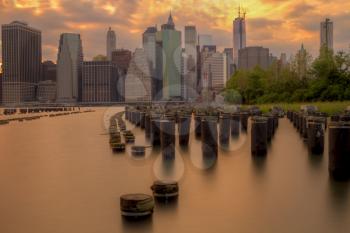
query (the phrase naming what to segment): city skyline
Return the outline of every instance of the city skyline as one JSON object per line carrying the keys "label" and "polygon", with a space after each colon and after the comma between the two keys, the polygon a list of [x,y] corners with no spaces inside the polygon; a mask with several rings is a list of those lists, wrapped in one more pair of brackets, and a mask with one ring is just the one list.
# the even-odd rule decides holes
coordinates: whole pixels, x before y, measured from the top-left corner
{"label": "city skyline", "polygon": [[[105,36],[109,26],[115,30],[118,38],[118,48],[127,48],[132,50],[142,47],[142,32],[149,26],[156,25],[160,26],[165,20],[171,9],[178,29],[184,32],[184,25],[195,25],[199,34],[211,34],[219,50],[232,46],[232,20],[237,17],[239,1],[201,1],[199,5],[196,1],[157,1],[153,0],[141,1],[117,1],[113,2],[104,0],[86,1],[76,1],[72,2],[66,1],[16,1],[2,0],[0,4],[0,22],[9,23],[14,20],[22,20],[42,31],[43,43],[43,60],[56,60],[59,37],[61,33],[68,32],[81,33],[85,55],[88,60],[98,54],[104,54],[105,48]],[[349,8],[350,3],[344,3],[339,1],[327,2],[316,0],[308,1],[307,5],[302,1],[285,1],[281,3],[269,0],[251,0],[245,2],[243,6],[247,11],[247,30],[249,34],[246,46],[257,45],[270,48],[272,53],[277,55],[284,51],[289,55],[295,53],[303,42],[306,49],[312,53],[314,57],[318,55],[319,29],[319,23],[328,17],[335,23],[334,34],[334,50],[347,50],[350,43],[350,33],[346,26],[350,24]]]}

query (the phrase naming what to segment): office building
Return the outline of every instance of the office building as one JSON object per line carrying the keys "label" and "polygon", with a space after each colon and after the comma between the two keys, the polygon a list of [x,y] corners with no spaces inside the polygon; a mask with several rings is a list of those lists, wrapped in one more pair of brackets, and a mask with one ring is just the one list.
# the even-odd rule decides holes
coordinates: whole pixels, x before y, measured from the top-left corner
{"label": "office building", "polygon": [[52,80],[50,81],[56,82],[57,78],[57,68],[56,64],[51,61],[46,61],[42,63],[42,76],[41,81]]}
{"label": "office building", "polygon": [[39,102],[44,103],[52,103],[56,101],[56,97],[57,91],[56,82],[48,79],[49,80],[40,81],[38,85],[37,96]]}
{"label": "office building", "polygon": [[124,49],[118,49],[112,52],[112,63],[113,63],[117,66],[119,77],[118,75],[117,93],[117,97],[118,101],[124,101],[125,99],[125,81],[128,69],[129,69],[130,62],[132,58],[132,52],[128,50]]}
{"label": "office building", "polygon": [[110,26],[109,29],[107,33],[106,46],[106,55],[108,60],[111,61],[112,57],[112,52],[116,50],[116,35],[114,31],[113,31]]}
{"label": "office building", "polygon": [[59,48],[57,62],[57,101],[63,103],[69,103],[76,102],[81,100],[81,68],[83,60],[82,44],[81,39],[79,34],[65,33],[60,36]]}
{"label": "office building", "polygon": [[202,86],[203,90],[212,91],[216,93],[217,94],[221,92],[225,87],[227,80],[227,67],[226,54],[218,52],[208,52],[203,56],[202,75]]}
{"label": "office building", "polygon": [[156,64],[156,38],[157,28],[155,27],[148,27],[146,31],[143,34],[142,38],[143,44],[143,48],[146,54],[148,62],[150,66],[153,75],[154,72],[155,74]]}
{"label": "office building", "polygon": [[2,95],[4,104],[9,105],[35,101],[36,97],[36,88],[41,76],[41,61],[42,57],[41,44],[41,33],[40,31],[29,26],[23,22],[15,21],[9,24],[2,25],[2,46],[3,78],[3,91]]}
{"label": "office building", "polygon": [[155,100],[162,100],[163,96],[163,48],[162,35],[159,31],[156,35],[156,66],[155,77],[152,81],[152,99]]}
{"label": "office building", "polygon": [[308,67],[308,54],[302,43],[301,47],[297,53],[295,57],[296,64],[296,69],[295,69],[297,74],[300,79],[305,78],[307,73]]}
{"label": "office building", "polygon": [[196,99],[198,95],[197,92],[197,34],[196,27],[194,26],[185,26],[185,51],[183,64],[184,70],[183,78],[184,78],[183,84],[184,86],[184,99],[191,100],[192,100]]}
{"label": "office building", "polygon": [[328,48],[329,50],[333,50],[333,22],[329,19],[328,18],[323,22],[321,22],[320,36],[321,48],[324,47]]}
{"label": "office building", "polygon": [[110,61],[84,61],[82,68],[82,101],[86,103],[107,103],[121,101],[116,98],[118,97],[117,93],[118,77],[118,70],[116,65]]}
{"label": "office building", "polygon": [[126,77],[125,84],[125,102],[142,101],[152,101],[152,80],[150,68],[147,59],[147,55],[143,49],[137,48],[132,57]]}
{"label": "office building", "polygon": [[235,71],[235,68],[233,60],[233,48],[225,48],[223,52],[226,57],[226,68],[227,80],[229,80],[233,75]]}
{"label": "office building", "polygon": [[[157,86],[159,86],[159,82],[158,79],[161,78],[161,73],[157,75],[157,70],[156,72],[157,66],[157,38],[156,40],[157,34],[157,27],[148,27],[144,33],[142,38],[143,44],[143,48],[146,54],[147,60],[150,68],[152,79],[152,99],[156,100],[157,99],[156,95],[157,91]],[[161,97],[158,98],[161,99]]]}
{"label": "office building", "polygon": [[246,14],[244,10],[239,7],[238,16],[233,22],[233,61],[236,66],[239,62],[239,50],[245,48],[246,46],[246,22],[245,16]]}
{"label": "office building", "polygon": [[157,52],[157,56],[158,55],[162,56],[162,98],[166,100],[181,98],[181,56],[182,52],[181,41],[181,32],[176,30],[175,29],[175,25],[171,14],[170,13],[167,24],[162,24],[161,31],[157,32],[157,41],[158,45],[161,45],[162,55]]}
{"label": "office building", "polygon": [[287,54],[285,53],[281,53],[280,58],[281,67],[282,66],[286,66],[288,63],[287,58]]}
{"label": "office building", "polygon": [[247,47],[239,50],[238,69],[243,70],[248,70],[253,69],[257,66],[261,67],[263,69],[268,69],[270,62],[270,55],[269,50],[268,48],[258,47]]}

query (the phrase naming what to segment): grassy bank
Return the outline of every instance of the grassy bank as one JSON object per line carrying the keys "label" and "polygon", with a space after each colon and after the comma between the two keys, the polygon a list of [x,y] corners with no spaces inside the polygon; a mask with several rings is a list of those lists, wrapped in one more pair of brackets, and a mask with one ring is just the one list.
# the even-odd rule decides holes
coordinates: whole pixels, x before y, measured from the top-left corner
{"label": "grassy bank", "polygon": [[333,114],[343,112],[349,105],[350,107],[350,101],[345,101],[343,102],[322,102],[302,103],[282,103],[268,104],[256,105],[264,112],[268,112],[273,106],[277,106],[281,107],[285,110],[291,110],[296,111],[300,110],[300,106],[305,105],[314,105],[318,107],[321,112],[324,112],[329,114]]}

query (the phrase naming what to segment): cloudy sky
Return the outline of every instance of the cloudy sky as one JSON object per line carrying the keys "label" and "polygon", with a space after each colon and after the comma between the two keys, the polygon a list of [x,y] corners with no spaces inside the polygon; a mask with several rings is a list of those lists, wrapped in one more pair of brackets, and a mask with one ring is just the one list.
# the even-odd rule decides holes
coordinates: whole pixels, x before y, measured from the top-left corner
{"label": "cloudy sky", "polygon": [[0,23],[4,24],[16,20],[21,20],[42,31],[43,47],[43,59],[56,60],[59,35],[64,32],[76,32],[82,35],[85,59],[90,59],[95,55],[105,53],[105,36],[109,25],[117,32],[117,48],[134,49],[141,46],[141,36],[146,27],[154,25],[160,25],[166,21],[170,10],[172,10],[177,29],[183,30],[184,25],[195,24],[200,34],[212,34],[215,42],[219,48],[232,47],[232,21],[237,15],[237,8],[240,1],[247,10],[247,45],[260,45],[270,48],[275,55],[285,52],[289,54],[295,53],[302,43],[316,57],[319,45],[319,33],[320,21],[327,17],[331,18],[335,25],[335,50],[348,50],[350,43],[350,0],[247,0],[243,1],[235,0],[0,0]]}

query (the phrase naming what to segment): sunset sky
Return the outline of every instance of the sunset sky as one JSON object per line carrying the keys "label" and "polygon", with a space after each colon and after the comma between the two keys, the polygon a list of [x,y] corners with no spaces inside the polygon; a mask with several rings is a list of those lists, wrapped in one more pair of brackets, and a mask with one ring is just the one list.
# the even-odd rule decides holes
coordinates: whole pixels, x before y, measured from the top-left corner
{"label": "sunset sky", "polygon": [[304,43],[306,48],[315,56],[318,54],[320,21],[327,17],[333,20],[335,28],[335,50],[348,50],[350,43],[350,1],[338,0],[248,0],[244,1],[232,0],[0,0],[0,23],[4,24],[16,20],[21,20],[42,31],[43,47],[43,59],[56,60],[59,35],[64,32],[74,32],[82,34],[84,55],[87,60],[98,54],[105,54],[106,32],[110,25],[117,33],[117,48],[134,49],[141,46],[141,36],[146,27],[154,25],[160,25],[166,21],[170,10],[172,10],[177,30],[183,30],[184,25],[196,24],[199,34],[212,34],[215,42],[219,48],[232,47],[232,21],[237,15],[237,8],[240,1],[247,10],[247,44],[264,46],[270,48],[271,52],[276,55],[285,52],[289,55],[293,53]]}

